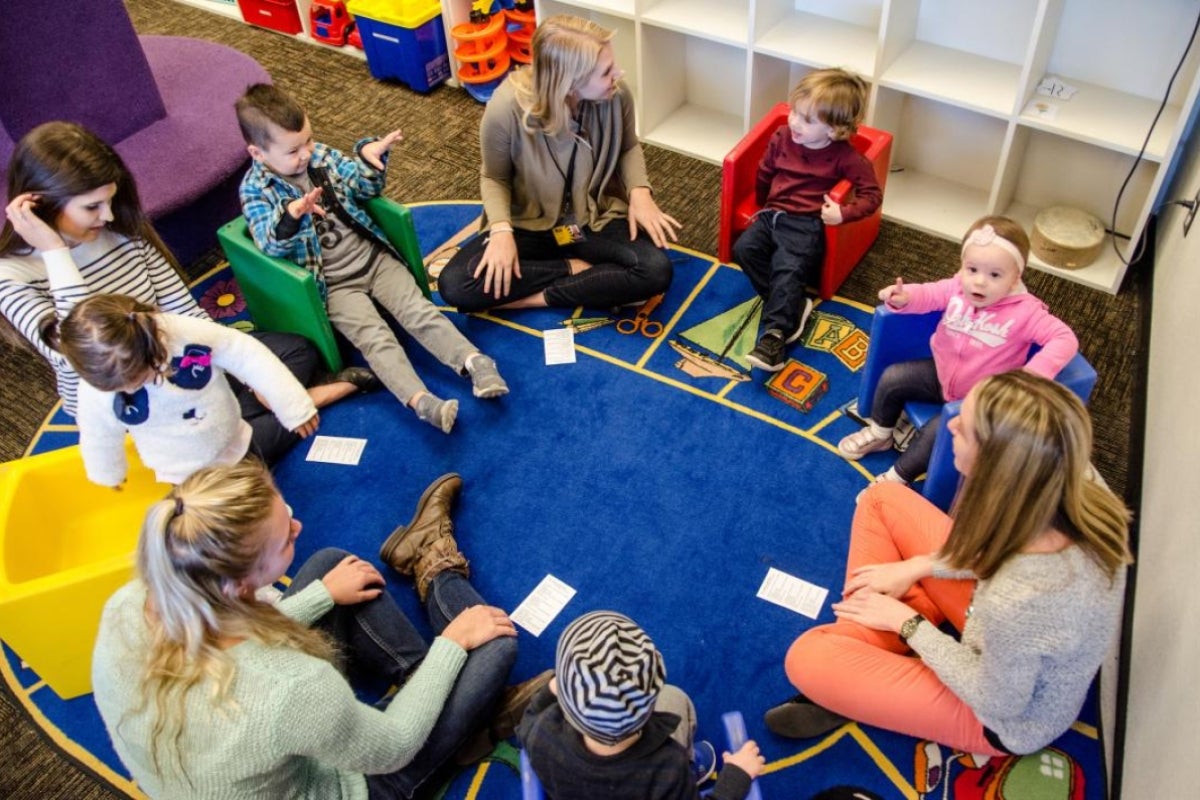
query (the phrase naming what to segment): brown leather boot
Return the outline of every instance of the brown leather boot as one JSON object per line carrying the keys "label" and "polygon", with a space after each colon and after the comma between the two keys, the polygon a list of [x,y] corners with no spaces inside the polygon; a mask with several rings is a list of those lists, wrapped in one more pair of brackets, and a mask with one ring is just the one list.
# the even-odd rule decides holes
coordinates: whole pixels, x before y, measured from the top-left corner
{"label": "brown leather boot", "polygon": [[459,550],[453,536],[446,535],[437,539],[419,556],[415,568],[415,581],[419,598],[423,603],[426,599],[429,587],[436,576],[447,570],[456,571],[465,577],[469,577],[469,562]]}
{"label": "brown leather boot", "polygon": [[438,478],[427,487],[418,501],[413,517],[407,525],[396,528],[383,544],[379,553],[381,560],[403,575],[413,577],[416,573],[418,561],[434,542],[444,537],[449,538],[453,542],[453,523],[450,517],[451,509],[462,487],[462,479],[457,473],[449,473]]}

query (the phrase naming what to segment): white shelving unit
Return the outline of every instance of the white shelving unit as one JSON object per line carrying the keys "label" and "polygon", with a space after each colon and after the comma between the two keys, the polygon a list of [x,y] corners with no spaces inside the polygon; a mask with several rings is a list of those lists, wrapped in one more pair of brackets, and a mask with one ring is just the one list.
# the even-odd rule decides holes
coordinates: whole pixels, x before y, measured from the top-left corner
{"label": "white shelving unit", "polygon": [[[311,35],[310,9],[313,0],[296,0],[303,30],[292,37],[300,41],[320,47],[336,51],[365,61],[365,53],[361,50],[349,45],[338,47],[313,39]],[[226,2],[222,0],[175,0],[181,3],[235,19],[243,20],[242,14],[236,3]],[[282,33],[278,35],[288,35]]]}
{"label": "white shelving unit", "polygon": [[[1030,227],[1039,208],[1068,204],[1092,212],[1110,226],[1118,189],[1134,165],[1174,68],[1185,49],[1198,10],[1193,0],[943,0],[536,0],[538,18],[570,12],[616,30],[616,57],[637,97],[640,136],[648,142],[716,163],[808,70],[838,65],[861,75],[872,86],[867,123],[894,133],[893,168],[883,206],[889,219],[957,240],[973,220],[986,213],[1008,214]],[[1193,52],[1185,63],[1123,198],[1115,224],[1121,256],[1128,259],[1150,216],[1200,88],[1200,54]],[[1097,262],[1080,270],[1056,269],[1033,259],[1032,266],[1112,294],[1119,289],[1127,267],[1109,242]],[[1035,91],[1046,75],[1077,89],[1069,100],[1042,96]],[[447,8],[464,0],[443,0]]]}

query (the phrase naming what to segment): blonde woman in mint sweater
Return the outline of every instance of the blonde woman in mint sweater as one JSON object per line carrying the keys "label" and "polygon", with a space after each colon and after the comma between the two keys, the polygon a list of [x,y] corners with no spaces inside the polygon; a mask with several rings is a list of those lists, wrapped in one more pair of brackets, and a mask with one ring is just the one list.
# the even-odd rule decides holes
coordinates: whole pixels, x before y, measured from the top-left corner
{"label": "blonde woman in mint sweater", "polygon": [[[320,550],[300,569],[278,607],[257,598],[258,590],[275,582],[290,565],[301,528],[260,463],[245,461],[198,471],[149,510],[137,550],[138,576],[112,596],[104,611],[93,660],[94,697],[117,752],[142,790],[156,798],[408,798],[443,763],[488,724],[516,656],[516,631],[504,611],[484,604],[467,579],[466,560],[457,549],[448,515],[462,482],[456,474],[441,477],[423,493],[412,521],[396,530],[385,544],[385,561],[404,574],[414,576],[437,638],[427,645],[385,590],[383,575],[369,562],[335,549]],[[336,665],[341,655],[356,669],[372,672],[402,687],[385,709],[360,702]]]}

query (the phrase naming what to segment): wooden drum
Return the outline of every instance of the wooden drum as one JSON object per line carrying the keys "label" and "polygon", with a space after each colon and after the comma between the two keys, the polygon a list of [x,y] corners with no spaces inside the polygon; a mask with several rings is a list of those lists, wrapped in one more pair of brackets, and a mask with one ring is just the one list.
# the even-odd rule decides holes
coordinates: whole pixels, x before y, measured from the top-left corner
{"label": "wooden drum", "polygon": [[1048,264],[1059,268],[1074,269],[1085,267],[1093,263],[1099,255],[1104,242],[1105,231],[1103,223],[1095,216],[1082,210],[1065,206],[1055,206],[1041,210],[1035,217],[1031,241],[1032,252],[1039,258]]}

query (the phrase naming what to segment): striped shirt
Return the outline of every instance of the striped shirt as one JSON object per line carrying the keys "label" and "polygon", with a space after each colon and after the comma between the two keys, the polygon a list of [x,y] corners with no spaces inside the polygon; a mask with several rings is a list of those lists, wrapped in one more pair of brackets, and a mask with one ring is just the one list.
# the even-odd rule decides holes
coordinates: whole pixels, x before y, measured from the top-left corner
{"label": "striped shirt", "polygon": [[41,330],[50,316],[60,320],[80,301],[92,295],[109,293],[126,295],[170,313],[208,319],[178,274],[155,247],[143,239],[130,239],[106,229],[95,240],[76,247],[0,258],[0,311],[50,364],[54,370],[64,411],[75,416],[79,377],[67,360],[45,342]]}

